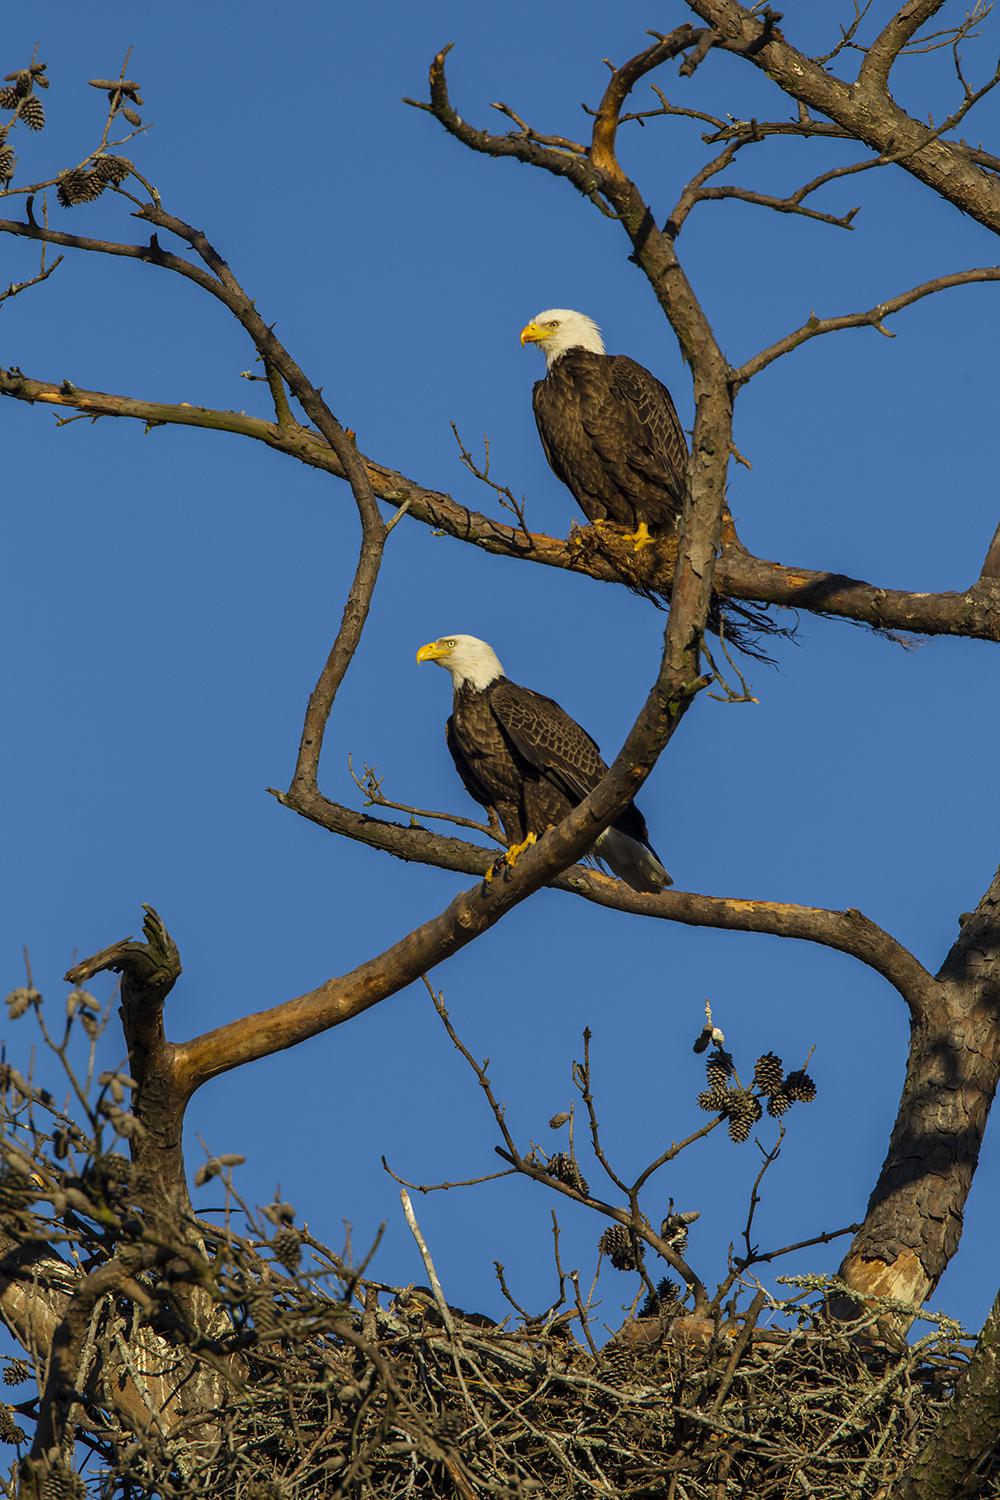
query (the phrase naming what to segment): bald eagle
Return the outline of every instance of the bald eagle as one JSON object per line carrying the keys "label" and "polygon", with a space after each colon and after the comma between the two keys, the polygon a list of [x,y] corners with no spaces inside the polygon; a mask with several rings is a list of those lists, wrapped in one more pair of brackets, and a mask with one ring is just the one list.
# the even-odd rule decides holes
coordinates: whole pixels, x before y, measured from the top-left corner
{"label": "bald eagle", "polygon": [[[454,690],[453,712],[446,725],[447,744],[468,794],[498,816],[509,845],[507,861],[511,865],[522,851],[584,800],[608,769],[594,740],[553,700],[508,680],[493,649],[485,641],[458,633],[424,645],[417,651],[417,662],[433,661],[450,671]],[[655,893],[673,882],[649,842],[645,820],[632,803],[595,842],[594,856],[637,891]]]}
{"label": "bald eagle", "polygon": [[650,533],[676,530],[688,484],[688,447],[670,393],[646,368],[625,355],[607,355],[598,325],[586,315],[569,309],[550,309],[539,313],[521,332],[521,345],[537,344],[545,354],[548,372],[533,388],[533,408],[543,448],[553,472],[568,487],[591,523],[611,522],[630,531],[637,550],[652,540]]}

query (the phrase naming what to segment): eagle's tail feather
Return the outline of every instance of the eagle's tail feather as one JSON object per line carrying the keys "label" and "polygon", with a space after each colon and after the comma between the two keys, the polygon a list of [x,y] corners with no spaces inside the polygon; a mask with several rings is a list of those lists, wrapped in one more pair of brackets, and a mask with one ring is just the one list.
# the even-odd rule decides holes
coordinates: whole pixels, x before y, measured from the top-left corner
{"label": "eagle's tail feather", "polygon": [[651,847],[614,827],[610,827],[595,841],[594,852],[599,861],[606,864],[614,874],[639,892],[655,894],[674,882]]}

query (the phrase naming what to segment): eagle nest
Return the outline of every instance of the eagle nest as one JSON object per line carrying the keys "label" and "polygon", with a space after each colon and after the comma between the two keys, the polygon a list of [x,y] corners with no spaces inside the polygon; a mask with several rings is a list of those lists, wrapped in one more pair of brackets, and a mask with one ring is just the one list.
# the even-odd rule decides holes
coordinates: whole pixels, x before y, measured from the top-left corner
{"label": "eagle nest", "polygon": [[[410,1497],[617,1497],[783,1500],[798,1493],[824,1500],[880,1498],[932,1433],[967,1359],[968,1343],[953,1324],[942,1323],[917,1344],[879,1342],[874,1313],[852,1326],[832,1322],[800,1300],[768,1303],[766,1317],[781,1326],[752,1327],[736,1306],[720,1326],[687,1312],[670,1281],[600,1350],[579,1342],[570,1327],[571,1309],[511,1328],[451,1307],[425,1287],[390,1288],[348,1271],[340,1257],[294,1226],[288,1204],[268,1209],[270,1239],[246,1238],[199,1222],[198,1291],[209,1291],[209,1315],[188,1321],[182,1261],[196,1259],[180,1246],[166,1273],[144,1273],[143,1284],[164,1309],[146,1337],[114,1298],[92,1322],[88,1345],[90,1375],[72,1424],[77,1451],[91,1456],[77,1473],[55,1449],[27,1468],[46,1500],[91,1495],[125,1500],[333,1500],[406,1500]],[[154,1331],[189,1392],[213,1390],[210,1399],[190,1399],[180,1422],[126,1426],[115,1403],[123,1345],[141,1369]],[[14,1419],[35,1418],[51,1390],[1,1409],[7,1442],[26,1441]],[[28,1362],[10,1359],[3,1379],[12,1386],[35,1378]],[[116,1191],[104,1171],[101,1202],[114,1213]],[[126,1216],[122,1241],[143,1234]],[[0,1480],[0,1494],[22,1492]]]}

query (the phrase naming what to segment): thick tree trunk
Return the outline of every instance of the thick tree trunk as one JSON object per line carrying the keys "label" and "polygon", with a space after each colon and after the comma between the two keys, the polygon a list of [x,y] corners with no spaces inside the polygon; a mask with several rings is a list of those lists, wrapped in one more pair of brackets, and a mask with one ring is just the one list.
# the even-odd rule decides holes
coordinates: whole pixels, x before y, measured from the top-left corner
{"label": "thick tree trunk", "polygon": [[895,1500],[958,1500],[981,1493],[984,1469],[996,1453],[1000,1439],[1000,1300],[998,1296],[985,1323],[969,1365],[958,1381],[954,1397],[933,1436],[894,1491]]}
{"label": "thick tree trunk", "polygon": [[914,1002],[910,1047],[902,1096],[886,1159],[869,1203],[866,1218],[841,1267],[840,1276],[857,1291],[921,1305],[932,1292],[959,1244],[964,1212],[1000,1070],[1000,870],[974,913],[968,915],[930,993]]}

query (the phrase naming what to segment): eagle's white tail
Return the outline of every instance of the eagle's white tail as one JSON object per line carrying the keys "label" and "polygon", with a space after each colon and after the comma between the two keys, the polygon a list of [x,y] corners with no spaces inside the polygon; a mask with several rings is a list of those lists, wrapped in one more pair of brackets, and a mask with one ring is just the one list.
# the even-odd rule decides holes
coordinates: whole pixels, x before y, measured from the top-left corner
{"label": "eagle's white tail", "polygon": [[674,882],[652,849],[611,826],[595,841],[594,852],[600,861],[607,864],[613,873],[638,892],[655,894]]}

